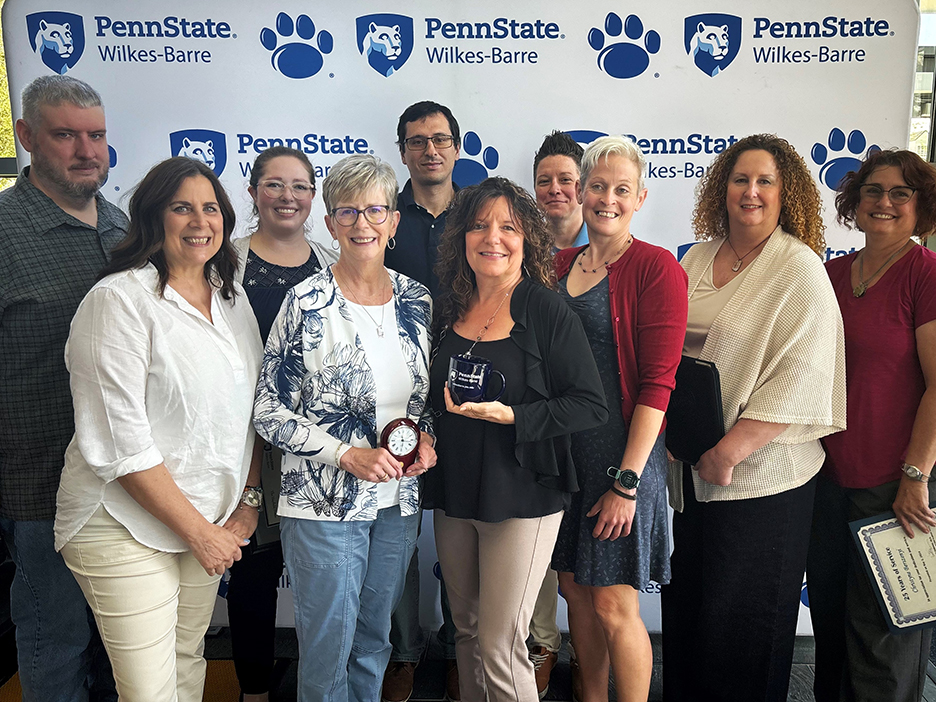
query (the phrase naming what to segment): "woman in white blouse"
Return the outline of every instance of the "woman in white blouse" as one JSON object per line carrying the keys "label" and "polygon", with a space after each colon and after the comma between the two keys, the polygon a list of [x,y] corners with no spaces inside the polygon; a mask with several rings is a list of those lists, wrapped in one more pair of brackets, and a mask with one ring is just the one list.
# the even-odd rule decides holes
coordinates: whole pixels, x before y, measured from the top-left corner
{"label": "woman in white blouse", "polygon": [[820,195],[805,163],[788,142],[773,135],[754,135],[741,140],[717,156],[701,183],[694,216],[697,243],[681,261],[688,275],[689,312],[684,354],[714,362],[720,374],[725,436],[693,466],[675,464],[670,473],[671,500],[675,509],[671,583],[663,587],[664,691],[665,700],[710,699],[747,701],[786,701],[816,481],[825,456],[818,439],[845,427],[844,342],[841,314],[820,257],[825,251]]}
{"label": "woman in white blouse", "polygon": [[[421,422],[428,389],[430,295],[424,285],[383,267],[385,249],[392,244],[400,214],[396,209],[398,186],[392,167],[371,155],[349,156],[333,166],[323,183],[327,228],[340,248],[340,260],[289,290],[266,345],[255,407],[255,426],[260,435],[285,452],[279,506],[283,552],[293,592],[300,652],[298,699],[305,702],[334,699],[368,702],[380,699],[382,679],[390,654],[390,618],[399,598],[418,534],[418,476],[436,463],[428,424]],[[378,445],[383,429],[399,418],[421,423],[419,432],[413,428],[412,444],[389,442],[397,455]],[[417,452],[411,466],[398,460],[403,449]]]}
{"label": "woman in white blouse", "polygon": [[76,433],[67,450],[57,503],[55,542],[89,602],[113,666],[118,692],[123,701],[201,701],[204,682],[203,636],[209,624],[221,575],[239,556],[257,521],[257,485],[260,468],[250,418],[262,352],[256,321],[235,277],[236,257],[230,242],[235,212],[215,174],[199,161],[178,157],[159,163],[144,177],[130,201],[130,230],[76,313],[65,352],[75,407]]}

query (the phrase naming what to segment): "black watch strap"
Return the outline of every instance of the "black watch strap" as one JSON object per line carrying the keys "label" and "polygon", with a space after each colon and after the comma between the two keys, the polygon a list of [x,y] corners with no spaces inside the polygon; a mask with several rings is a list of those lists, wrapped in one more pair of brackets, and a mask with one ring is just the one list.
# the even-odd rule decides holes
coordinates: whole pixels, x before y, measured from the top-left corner
{"label": "black watch strap", "polygon": [[629,500],[636,501],[636,495],[631,495],[619,489],[616,483],[611,485],[611,489],[615,494],[621,497]]}

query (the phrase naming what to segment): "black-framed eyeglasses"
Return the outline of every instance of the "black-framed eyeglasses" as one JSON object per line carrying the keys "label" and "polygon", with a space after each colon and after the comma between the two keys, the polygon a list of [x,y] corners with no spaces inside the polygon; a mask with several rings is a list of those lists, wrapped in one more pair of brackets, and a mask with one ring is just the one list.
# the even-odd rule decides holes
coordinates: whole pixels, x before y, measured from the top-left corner
{"label": "black-framed eyeglasses", "polygon": [[886,190],[877,185],[871,184],[868,184],[859,186],[859,192],[862,199],[874,202],[880,201],[886,193],[892,204],[899,205],[904,204],[912,198],[917,189],[909,186],[899,186]]}
{"label": "black-framed eyeglasses", "polygon": [[430,137],[420,136],[411,137],[403,140],[403,143],[408,150],[413,151],[424,151],[427,147],[430,140],[436,149],[441,149],[448,148],[452,146],[454,142],[454,136],[438,134]]}
{"label": "black-framed eyeglasses", "polygon": [[373,205],[361,210],[350,207],[335,208],[331,210],[331,216],[340,224],[344,226],[352,226],[357,222],[359,215],[363,214],[367,222],[374,225],[378,225],[383,223],[387,220],[390,210],[389,206],[379,205]]}
{"label": "black-framed eyeglasses", "polygon": [[296,200],[308,200],[313,198],[316,190],[314,185],[306,183],[294,183],[290,185],[277,180],[269,180],[260,183],[260,187],[263,193],[267,196],[274,199],[281,197],[285,192],[288,189]]}

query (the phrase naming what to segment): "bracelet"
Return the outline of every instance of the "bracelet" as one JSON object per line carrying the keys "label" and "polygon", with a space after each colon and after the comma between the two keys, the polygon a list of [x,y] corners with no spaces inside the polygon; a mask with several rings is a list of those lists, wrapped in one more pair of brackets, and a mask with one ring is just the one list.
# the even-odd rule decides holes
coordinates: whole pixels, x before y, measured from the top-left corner
{"label": "bracelet", "polygon": [[636,501],[636,495],[631,495],[617,488],[617,484],[612,484],[611,489],[615,494],[621,497],[629,500]]}

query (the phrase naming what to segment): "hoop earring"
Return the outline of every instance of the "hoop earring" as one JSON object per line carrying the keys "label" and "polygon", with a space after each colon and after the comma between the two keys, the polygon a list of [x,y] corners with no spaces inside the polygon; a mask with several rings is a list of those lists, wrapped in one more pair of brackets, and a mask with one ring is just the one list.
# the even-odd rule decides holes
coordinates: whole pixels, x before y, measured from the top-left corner
{"label": "hoop earring", "polygon": [[387,245],[386,245],[389,250],[393,250],[396,246],[395,239],[392,237],[388,239]]}
{"label": "hoop earring", "polygon": [[522,270],[524,274],[527,278],[531,277],[525,261],[522,264]]}
{"label": "hoop earring", "polygon": [[340,246],[338,240],[333,238],[331,242],[331,248],[335,250],[339,250]]}

